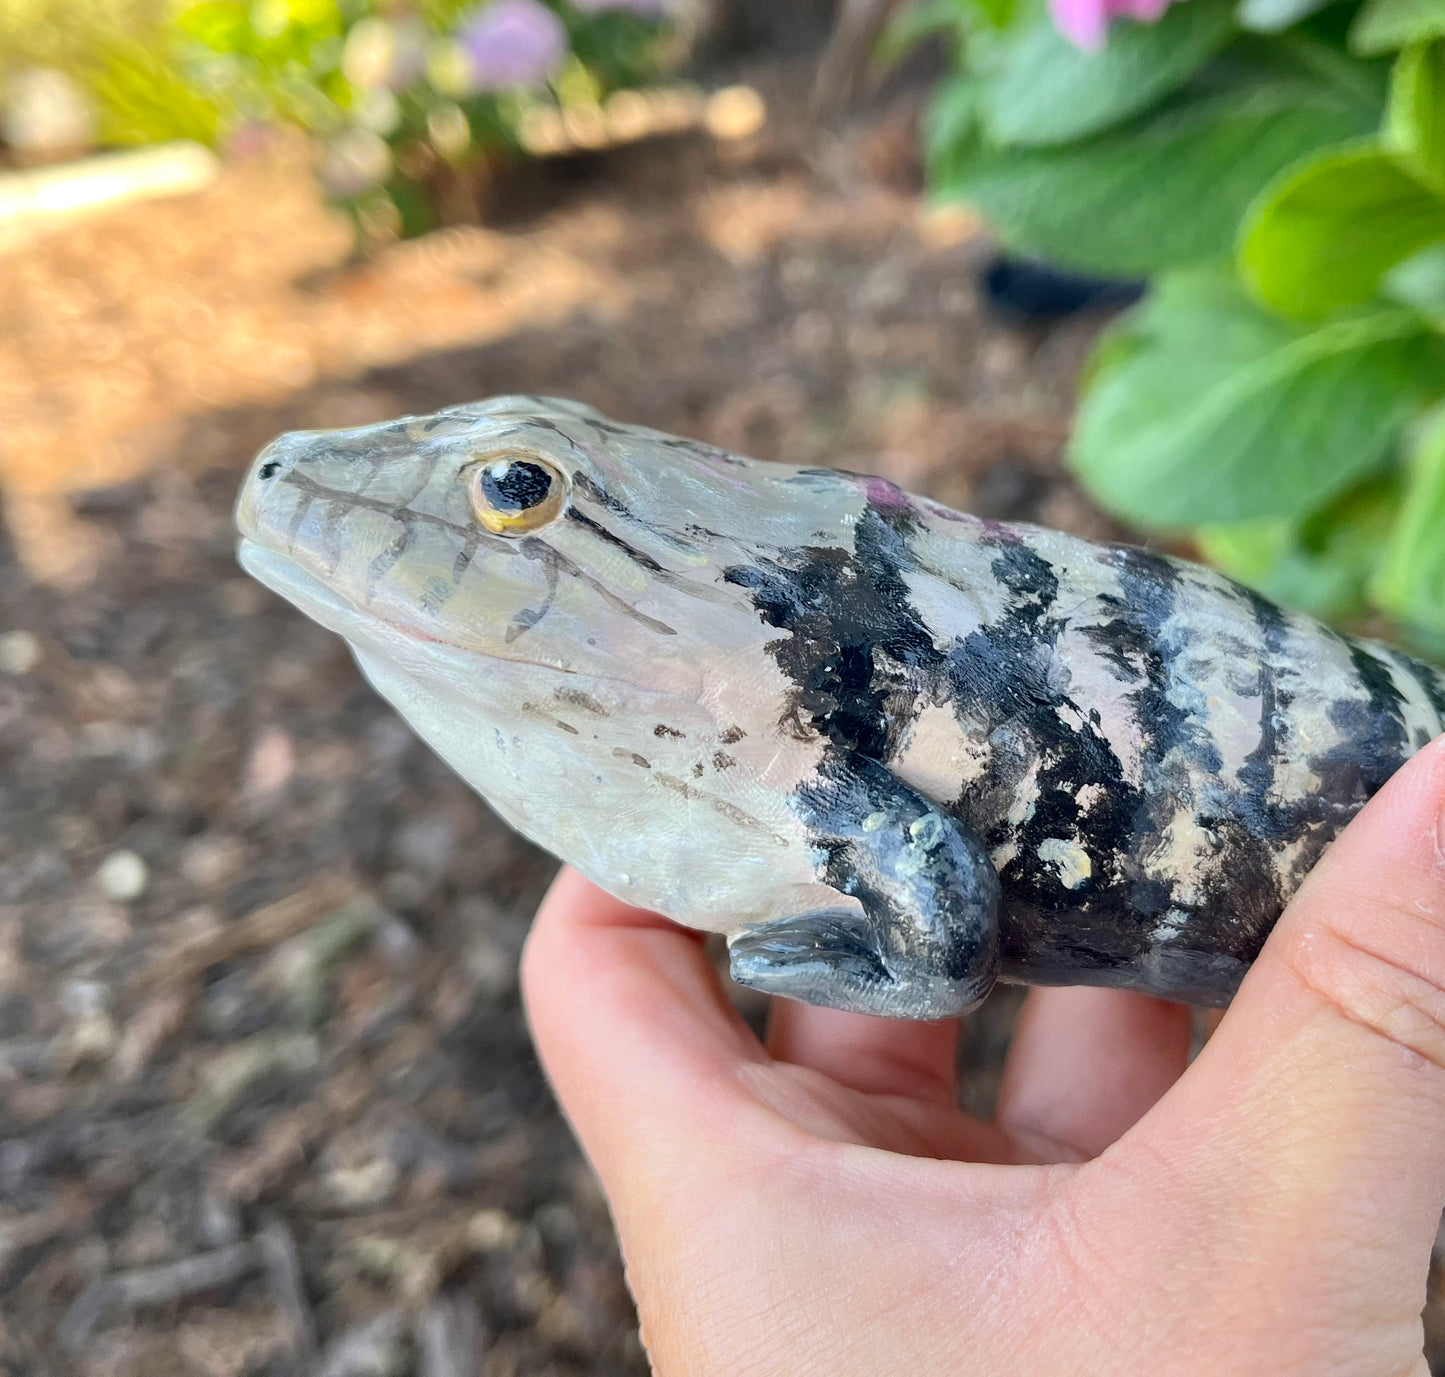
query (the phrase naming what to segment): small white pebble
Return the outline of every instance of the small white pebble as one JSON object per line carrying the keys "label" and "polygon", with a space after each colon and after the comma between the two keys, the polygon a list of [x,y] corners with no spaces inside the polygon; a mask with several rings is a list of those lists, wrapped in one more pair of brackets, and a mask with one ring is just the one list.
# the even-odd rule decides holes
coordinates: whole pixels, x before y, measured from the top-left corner
{"label": "small white pebble", "polygon": [[767,117],[766,105],[761,95],[754,89],[744,86],[732,86],[717,91],[708,100],[705,107],[704,123],[709,133],[719,140],[730,141],[749,137],[763,127]]}
{"label": "small white pebble", "polygon": [[22,676],[32,670],[39,661],[41,650],[39,641],[32,633],[20,630],[0,634],[0,672]]}
{"label": "small white pebble", "polygon": [[107,1013],[79,1019],[55,1048],[55,1056],[61,1070],[67,1071],[85,1064],[104,1064],[114,1054],[119,1038],[115,1022]]}
{"label": "small white pebble", "polygon": [[73,1018],[78,1019],[93,1017],[107,1011],[110,999],[110,989],[102,982],[85,980],[73,980],[65,983],[60,991],[60,1003],[65,1012]]}
{"label": "small white pebble", "polygon": [[397,1163],[385,1157],[376,1157],[355,1166],[338,1167],[325,1174],[323,1182],[332,1198],[345,1208],[363,1209],[383,1203],[391,1196],[399,1181],[401,1170]]}
{"label": "small white pebble", "polygon": [[265,797],[276,793],[286,785],[295,770],[296,758],[294,746],[290,737],[278,727],[267,727],[253,744],[247,766],[243,792],[252,797]]}
{"label": "small white pebble", "polygon": [[375,948],[384,959],[394,962],[404,961],[412,957],[420,949],[420,942],[415,932],[403,921],[393,916],[387,916],[377,928],[373,940]]}
{"label": "small white pebble", "polygon": [[490,1208],[479,1211],[467,1222],[467,1240],[476,1251],[492,1251],[503,1250],[514,1246],[521,1240],[522,1228],[517,1221],[500,1209]]}
{"label": "small white pebble", "polygon": [[149,878],[149,870],[144,860],[132,850],[124,849],[112,853],[101,864],[96,873],[96,881],[107,897],[123,902],[135,900],[145,892]]}
{"label": "small white pebble", "polygon": [[109,1010],[110,989],[101,982],[80,980],[67,982],[60,991],[60,1004],[71,1020],[69,1028],[53,1049],[61,1070],[70,1070],[82,1064],[104,1063],[113,1055],[118,1038],[118,1031]]}

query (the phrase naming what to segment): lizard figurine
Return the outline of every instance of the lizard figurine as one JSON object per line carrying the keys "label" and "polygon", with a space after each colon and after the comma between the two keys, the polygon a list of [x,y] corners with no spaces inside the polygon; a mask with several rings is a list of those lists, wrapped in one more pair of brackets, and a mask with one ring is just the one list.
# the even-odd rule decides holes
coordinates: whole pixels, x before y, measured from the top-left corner
{"label": "lizard figurine", "polygon": [[258,456],[239,497],[240,561],[251,574],[348,641],[365,677],[506,821],[620,898],[727,937],[733,976],[756,989],[842,1009],[908,1018],[955,1016],[980,1002],[996,980],[1120,986],[1213,1006],[1227,1003],[1290,895],[1329,842],[1400,765],[1445,728],[1445,674],[1380,644],[1348,638],[1204,568],[1154,552],[966,516],[865,475],[753,461],[701,443],[612,422],[585,405],[514,395],[357,429],[285,434]]}

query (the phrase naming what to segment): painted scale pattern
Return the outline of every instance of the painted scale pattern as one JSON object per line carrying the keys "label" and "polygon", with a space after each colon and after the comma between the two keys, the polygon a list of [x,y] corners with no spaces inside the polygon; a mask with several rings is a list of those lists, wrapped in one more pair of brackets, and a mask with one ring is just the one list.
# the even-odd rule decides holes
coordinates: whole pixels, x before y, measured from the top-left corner
{"label": "painted scale pattern", "polygon": [[[621,897],[729,936],[734,975],[764,990],[863,1012],[931,1018],[970,1008],[995,980],[1119,985],[1206,1004],[1227,1002],[1287,900],[1326,845],[1405,760],[1445,728],[1445,674],[1383,645],[1348,638],[1201,567],[1144,550],[967,517],[865,475],[760,463],[673,436],[615,424],[585,406],[512,396],[360,430],[285,435],[258,457],[237,508],[246,568],[349,641],[369,679],[506,819]],[[468,509],[467,473],[499,452],[549,466],[568,486],[562,513],[537,530],[503,536],[481,529]]]}

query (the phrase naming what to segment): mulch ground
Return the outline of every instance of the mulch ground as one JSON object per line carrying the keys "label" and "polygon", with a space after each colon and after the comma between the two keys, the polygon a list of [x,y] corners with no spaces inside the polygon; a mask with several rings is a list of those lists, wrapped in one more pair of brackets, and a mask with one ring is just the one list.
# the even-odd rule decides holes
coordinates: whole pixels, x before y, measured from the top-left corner
{"label": "mulch ground", "polygon": [[[545,167],[500,188],[491,225],[450,230],[351,264],[346,227],[319,204],[302,162],[283,145],[229,168],[209,193],[115,211],[0,258],[0,481],[8,523],[0,542],[0,1116],[0,1362],[13,1374],[403,1374],[639,1374],[646,1371],[603,1200],[556,1110],[529,1046],[516,989],[516,954],[553,864],[502,826],[360,681],[342,644],[242,577],[233,562],[230,505],[249,456],[279,430],[361,423],[507,391],[570,394],[617,416],[771,458],[876,471],[960,507],[1102,535],[1113,532],[1057,467],[1076,373],[1100,321],[1021,329],[989,317],[975,281],[990,246],[964,219],[926,214],[899,153],[901,117],[823,139],[797,115],[804,71],[757,70],[776,115],[761,135],[735,146],[688,138]],[[986,1107],[1014,1003],[1006,993],[972,1022],[965,1053],[971,1102]]]}

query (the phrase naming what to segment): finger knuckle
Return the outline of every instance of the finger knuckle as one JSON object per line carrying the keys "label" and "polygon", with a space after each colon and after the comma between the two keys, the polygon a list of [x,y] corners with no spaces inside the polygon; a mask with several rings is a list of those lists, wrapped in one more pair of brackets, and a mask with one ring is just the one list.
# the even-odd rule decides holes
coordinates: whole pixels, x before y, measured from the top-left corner
{"label": "finger knuckle", "polygon": [[1436,922],[1414,921],[1397,919],[1368,936],[1333,925],[1321,925],[1301,934],[1294,944],[1289,965],[1300,984],[1340,1016],[1400,1048],[1410,1056],[1445,1071],[1445,930]]}

